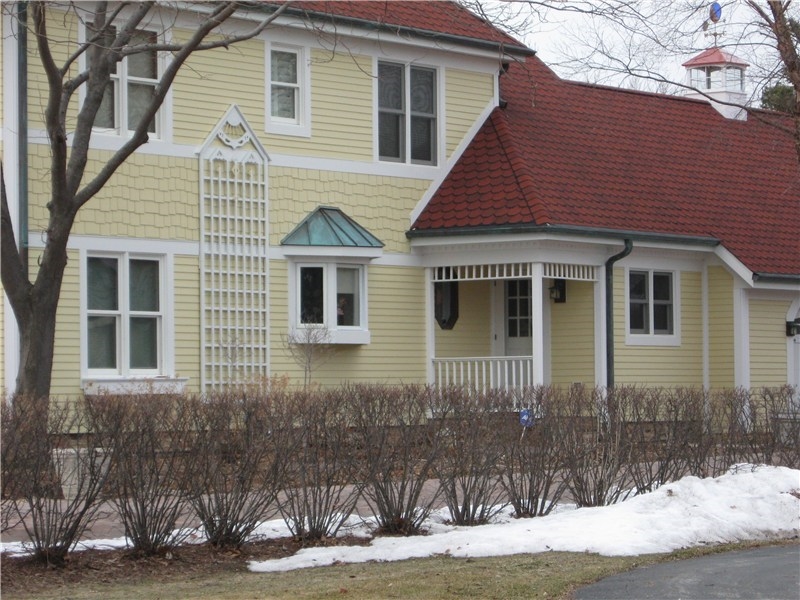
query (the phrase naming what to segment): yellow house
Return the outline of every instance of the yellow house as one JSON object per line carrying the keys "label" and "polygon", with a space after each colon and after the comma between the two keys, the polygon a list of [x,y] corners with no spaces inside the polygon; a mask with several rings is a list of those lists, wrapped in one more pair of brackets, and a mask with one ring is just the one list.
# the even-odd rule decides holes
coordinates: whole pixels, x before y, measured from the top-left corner
{"label": "yellow house", "polygon": [[[150,140],[123,164],[75,219],[58,309],[52,393],[60,396],[102,392],[206,391],[234,383],[286,376],[327,385],[345,381],[457,383],[488,387],[619,383],[719,387],[800,384],[800,250],[795,223],[800,203],[800,177],[790,138],[752,119],[726,118],[706,102],[561,81],[524,46],[451,2],[296,2],[254,39],[191,56],[150,126]],[[42,116],[48,89],[35,44],[19,36],[19,20],[4,13],[2,97],[3,171],[16,238],[35,274],[46,230],[50,148]],[[128,138],[128,126],[170,62],[170,54],[155,51],[122,59],[92,133],[89,173],[97,172]],[[75,44],[87,38],[86,21],[70,4],[55,5],[50,30],[57,59],[66,60]],[[192,35],[193,14],[151,14],[137,29],[138,40],[180,41]],[[19,336],[7,301],[2,311],[2,386],[11,391],[19,364]],[[230,31],[244,30],[274,5],[264,3],[226,24]],[[83,98],[77,93],[72,106],[76,116]],[[82,54],[73,68],[88,67]]]}

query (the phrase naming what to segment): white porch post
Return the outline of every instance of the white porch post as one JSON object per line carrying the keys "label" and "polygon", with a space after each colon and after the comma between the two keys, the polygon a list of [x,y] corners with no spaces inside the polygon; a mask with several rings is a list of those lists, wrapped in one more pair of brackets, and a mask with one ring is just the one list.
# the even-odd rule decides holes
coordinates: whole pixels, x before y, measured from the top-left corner
{"label": "white porch post", "polygon": [[544,385],[545,381],[544,340],[544,329],[543,282],[544,264],[536,262],[531,264],[531,292],[532,352],[532,385]]}
{"label": "white porch post", "polygon": [[605,266],[601,266],[597,268],[598,275],[594,285],[594,326],[595,342],[594,347],[595,359],[594,363],[595,373],[595,385],[601,388],[606,387],[607,383],[606,327],[606,313]]}
{"label": "white porch post", "polygon": [[424,270],[424,295],[425,309],[424,313],[425,331],[426,378],[429,384],[435,384],[435,377],[433,360],[435,356],[434,302],[433,293],[433,268],[427,266]]}

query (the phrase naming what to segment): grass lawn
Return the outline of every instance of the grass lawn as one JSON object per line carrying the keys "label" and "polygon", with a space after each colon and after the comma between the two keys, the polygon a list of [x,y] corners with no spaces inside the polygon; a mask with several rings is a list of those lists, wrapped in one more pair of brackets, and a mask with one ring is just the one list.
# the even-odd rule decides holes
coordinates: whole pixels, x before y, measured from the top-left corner
{"label": "grass lawn", "polygon": [[145,574],[133,581],[120,582],[94,579],[90,582],[73,581],[42,590],[30,595],[21,590],[4,598],[52,598],[121,600],[168,599],[213,599],[240,600],[261,598],[296,599],[335,598],[370,599],[377,598],[432,599],[481,598],[490,599],[569,598],[572,590],[612,574],[660,561],[686,558],[715,552],[752,547],[756,544],[736,544],[709,548],[697,548],[668,554],[633,557],[604,557],[592,554],[558,552],[475,559],[454,558],[445,556],[396,562],[333,566],[271,574],[261,574],[232,570],[205,575],[196,573],[187,578],[162,577],[156,572]]}

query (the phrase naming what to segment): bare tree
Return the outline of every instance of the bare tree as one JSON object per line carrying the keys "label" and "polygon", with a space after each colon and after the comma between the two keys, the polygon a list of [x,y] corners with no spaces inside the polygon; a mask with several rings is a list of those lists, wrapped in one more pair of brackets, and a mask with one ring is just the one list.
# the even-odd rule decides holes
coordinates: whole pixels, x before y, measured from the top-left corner
{"label": "bare tree", "polygon": [[337,346],[332,343],[330,330],[323,324],[307,324],[302,328],[300,328],[284,337],[283,342],[288,354],[303,371],[303,382],[304,388],[310,385],[314,369],[331,359],[337,350]]}
{"label": "bare tree", "polygon": [[[725,5],[723,16],[711,18],[708,0],[682,0],[675,2],[662,2],[658,0],[533,0],[509,2],[488,2],[481,0],[461,0],[462,4],[484,16],[487,20],[521,38],[532,37],[534,31],[569,15],[582,15],[580,26],[567,33],[569,40],[557,49],[563,58],[550,65],[571,78],[580,78],[595,82],[671,93],[687,89],[705,95],[704,90],[693,87],[676,67],[688,58],[712,46],[723,48],[749,62],[751,97],[744,103],[715,101],[742,109],[792,137],[800,163],[800,60],[797,53],[800,42],[800,9],[794,0],[741,0]],[[794,111],[790,117],[755,110],[763,89],[778,83],[789,83],[794,93]]]}
{"label": "bare tree", "polygon": [[[246,2],[180,3],[181,10],[193,10],[197,16],[195,29],[184,42],[159,42],[137,36],[137,30],[158,12],[165,19],[177,8],[153,0],[137,3],[96,3],[68,2],[58,5],[59,13],[50,3],[36,2],[29,3],[30,21],[18,19],[18,28],[29,27],[47,82],[44,116],[50,155],[49,177],[50,191],[47,207],[49,215],[44,248],[38,262],[38,269],[30,277],[27,271],[27,258],[18,246],[10,213],[4,177],[0,170],[2,198],[2,283],[11,305],[20,331],[20,363],[16,384],[16,394],[44,399],[50,392],[57,310],[67,256],[67,243],[78,211],[100,192],[112,176],[135,151],[148,141],[149,126],[163,103],[178,73],[195,52],[230,46],[258,35],[286,9],[288,1],[272,13],[264,13],[248,31],[236,34],[227,34],[219,28],[232,17],[260,8]],[[120,62],[127,57],[154,52],[169,53],[170,59],[135,123],[130,123],[130,137],[96,172],[87,168],[93,127],[112,76]],[[55,48],[59,35],[51,36],[50,25],[64,19],[63,10],[71,12],[86,26],[87,36],[61,63],[57,63]],[[72,105],[80,90],[84,99],[76,116]],[[13,10],[13,5],[4,3],[3,10]]]}

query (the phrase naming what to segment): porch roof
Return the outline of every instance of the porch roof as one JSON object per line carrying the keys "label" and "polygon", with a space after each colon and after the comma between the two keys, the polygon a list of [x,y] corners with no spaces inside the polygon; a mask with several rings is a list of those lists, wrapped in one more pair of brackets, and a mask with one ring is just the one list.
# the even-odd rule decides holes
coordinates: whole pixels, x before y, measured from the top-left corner
{"label": "porch roof", "polygon": [[467,232],[472,234],[557,229],[577,235],[589,235],[593,232],[625,232],[661,236],[666,244],[672,235],[702,243],[716,239],[758,277],[779,275],[800,279],[800,240],[796,227],[800,195],[800,171],[791,136],[762,121],[766,119],[791,128],[790,118],[763,110],[746,121],[725,119],[708,102],[561,80],[534,56],[514,65],[500,80],[504,108],[496,108],[416,220],[407,236],[415,237]]}
{"label": "porch roof", "polygon": [[281,245],[308,246],[328,246],[370,248],[381,248],[385,245],[365,228],[348,216],[339,208],[327,206],[319,206],[308,215],[281,241]]}

